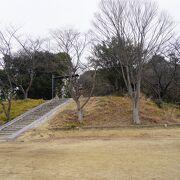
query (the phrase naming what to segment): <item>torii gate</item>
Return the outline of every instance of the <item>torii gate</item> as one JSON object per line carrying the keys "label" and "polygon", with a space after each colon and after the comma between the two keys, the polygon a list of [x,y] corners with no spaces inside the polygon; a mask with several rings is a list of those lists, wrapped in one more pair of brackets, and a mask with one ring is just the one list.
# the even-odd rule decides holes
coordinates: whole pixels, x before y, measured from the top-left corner
{"label": "torii gate", "polygon": [[[71,76],[67,76],[69,75],[61,76],[56,76],[52,74],[52,100],[54,98],[54,94],[55,86],[54,88],[55,84],[55,80],[60,79],[60,80],[67,79]],[[73,77],[79,77],[79,75],[77,74],[75,75],[72,76]]]}

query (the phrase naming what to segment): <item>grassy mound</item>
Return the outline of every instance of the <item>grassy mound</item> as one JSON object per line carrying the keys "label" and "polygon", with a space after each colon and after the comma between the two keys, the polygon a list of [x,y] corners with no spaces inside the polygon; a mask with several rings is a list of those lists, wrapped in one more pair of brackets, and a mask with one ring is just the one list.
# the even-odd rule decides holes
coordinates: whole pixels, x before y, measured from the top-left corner
{"label": "grassy mound", "polygon": [[[132,123],[131,103],[129,97],[121,97],[110,96],[106,97],[93,97],[88,104],[84,110],[84,119],[83,126],[112,126],[131,125]],[[146,125],[159,124],[180,123],[180,112],[178,108],[173,106],[170,104],[164,104],[164,107],[160,109],[153,101],[142,96],[140,102],[140,116],[142,124]],[[50,129],[66,127],[73,127],[81,125],[77,122],[76,107],[74,102],[71,102],[63,108],[63,110],[58,113],[55,118],[54,117],[49,123]]]}
{"label": "grassy mound", "polygon": [[[43,103],[45,101],[41,99],[37,100],[32,99],[28,99],[26,100],[13,100],[12,102],[11,115],[11,119],[13,119],[18,116],[32,108],[38,106],[38,105]],[[6,118],[2,108],[2,106],[0,106],[0,124],[2,124],[6,122]]]}

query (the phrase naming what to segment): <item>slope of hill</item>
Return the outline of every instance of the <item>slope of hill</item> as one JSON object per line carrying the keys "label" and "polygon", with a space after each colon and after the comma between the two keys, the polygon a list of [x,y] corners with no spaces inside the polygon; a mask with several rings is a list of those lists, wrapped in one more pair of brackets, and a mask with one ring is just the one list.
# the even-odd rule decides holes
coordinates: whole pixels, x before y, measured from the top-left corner
{"label": "slope of hill", "polygon": [[[88,104],[84,110],[84,121],[82,125],[83,126],[118,126],[131,125],[132,121],[131,108],[130,99],[127,97],[105,96],[107,97],[93,97]],[[180,123],[180,110],[176,107],[170,104],[164,104],[164,107],[160,109],[153,101],[142,96],[140,102],[140,117],[143,125],[161,124]],[[71,102],[49,122],[49,127],[50,129],[66,127],[72,127],[79,126],[79,123],[75,120],[77,119],[74,102]]]}

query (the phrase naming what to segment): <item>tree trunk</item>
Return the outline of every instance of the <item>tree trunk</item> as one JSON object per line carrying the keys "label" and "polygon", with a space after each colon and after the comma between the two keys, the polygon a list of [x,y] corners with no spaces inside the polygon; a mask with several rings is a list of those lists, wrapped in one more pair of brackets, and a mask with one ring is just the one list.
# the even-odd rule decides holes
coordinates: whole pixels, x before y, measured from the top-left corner
{"label": "tree trunk", "polygon": [[8,112],[6,117],[7,121],[10,121],[11,119],[10,112],[9,114]]}
{"label": "tree trunk", "polygon": [[138,103],[134,97],[132,99],[132,104],[133,118],[133,122],[136,124],[141,124],[141,122],[139,116],[139,112]]}
{"label": "tree trunk", "polygon": [[75,103],[77,104],[77,110],[78,120],[81,124],[83,121],[83,109],[81,108],[79,100]]}
{"label": "tree trunk", "polygon": [[83,110],[81,109],[79,110],[78,111],[78,120],[81,124],[83,121]]}
{"label": "tree trunk", "polygon": [[115,90],[118,91],[119,90],[118,81],[116,78],[115,83]]}
{"label": "tree trunk", "polygon": [[11,111],[11,104],[9,104],[9,101],[7,106],[8,106],[7,108],[6,106],[3,102],[1,103],[3,110],[3,111],[6,117],[6,120],[9,121],[11,120],[10,109]]}
{"label": "tree trunk", "polygon": [[20,85],[21,92],[23,93],[23,98],[24,100],[28,99],[28,90],[23,90],[25,89],[21,86],[23,85]]}
{"label": "tree trunk", "polygon": [[12,120],[11,119],[11,99],[12,98],[8,99],[8,108],[7,113],[8,111],[7,116],[8,121]]}
{"label": "tree trunk", "polygon": [[25,92],[24,95],[24,100],[28,99],[28,92]]}

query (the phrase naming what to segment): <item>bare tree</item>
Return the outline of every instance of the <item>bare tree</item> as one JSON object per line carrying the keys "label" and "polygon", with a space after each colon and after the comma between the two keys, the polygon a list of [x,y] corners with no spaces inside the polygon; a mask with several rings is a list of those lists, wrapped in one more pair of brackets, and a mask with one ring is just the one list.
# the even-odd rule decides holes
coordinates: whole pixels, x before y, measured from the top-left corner
{"label": "bare tree", "polygon": [[2,73],[0,79],[0,103],[2,107],[4,113],[7,121],[11,120],[11,103],[13,96],[15,93],[15,89],[12,85],[12,84],[7,75],[6,70],[5,73],[6,77],[2,77]]}
{"label": "bare tree", "polygon": [[[16,84],[20,89],[22,92],[24,96],[24,100],[28,98],[28,93],[32,85],[34,79],[36,66],[37,66],[36,58],[35,57],[37,52],[41,50],[42,45],[44,41],[38,38],[34,40],[35,39],[27,39],[23,42],[20,38],[20,37],[13,35],[15,36],[13,36],[20,45],[21,46],[21,50],[20,50],[18,55],[14,58],[16,61],[17,62],[12,62],[16,64],[16,69],[15,74],[13,79]],[[27,77],[25,84],[24,81],[23,82],[24,76],[22,72],[21,74],[22,68],[21,70],[22,66],[20,65],[23,65],[25,69],[24,69],[26,72]]]}
{"label": "bare tree", "polygon": [[153,56],[151,60],[149,61],[144,70],[143,83],[145,87],[146,85],[145,90],[149,91],[146,93],[150,93],[153,97],[157,99],[156,101],[159,106],[160,108],[162,104],[162,103],[169,91],[173,88],[176,88],[172,85],[174,85],[174,81],[176,76],[178,64],[178,59],[173,52],[166,57],[158,55]]}
{"label": "bare tree", "polygon": [[177,37],[173,43],[171,43],[171,47],[170,50],[173,55],[177,58],[177,63],[179,66],[180,62],[180,37],[178,37],[178,39]]}
{"label": "bare tree", "polygon": [[11,102],[15,91],[15,87],[14,87],[12,82],[11,65],[12,58],[13,40],[13,36],[16,34],[17,30],[11,28],[7,28],[7,29],[3,31],[2,29],[0,32],[0,52],[1,56],[0,61],[0,66],[2,70],[5,74],[5,78],[1,73],[0,80],[0,103],[2,106],[4,113],[6,117],[7,121],[11,120],[10,111],[11,113]]}
{"label": "bare tree", "polygon": [[83,71],[87,70],[88,66],[83,61],[84,54],[86,49],[88,45],[87,35],[84,35],[77,31],[72,29],[67,29],[65,30],[57,30],[52,32],[52,35],[55,41],[58,46],[60,51],[64,52],[66,55],[66,62],[65,62],[68,68],[68,88],[72,97],[76,104],[77,108],[78,121],[81,122],[83,121],[83,109],[86,105],[90,99],[92,95],[94,87],[96,72],[95,70],[92,78],[93,80],[92,82],[91,89],[88,96],[84,101],[80,101],[80,97],[82,96],[82,85],[78,76],[77,77],[78,74],[83,72]]}
{"label": "bare tree", "polygon": [[157,5],[155,3],[147,1],[141,1],[129,0],[125,1],[117,0],[102,0],[100,4],[100,9],[99,13],[95,14],[94,27],[94,31],[99,43],[101,39],[105,42],[109,42],[112,38],[116,38],[118,40],[117,53],[117,60],[121,69],[123,76],[124,81],[126,85],[130,97],[131,97],[133,116],[133,122],[137,124],[141,123],[139,116],[139,102],[141,85],[141,81],[143,73],[144,64],[148,62],[152,55],[166,48],[167,43],[170,41],[173,36],[174,23],[168,15],[164,13],[159,13]]}

